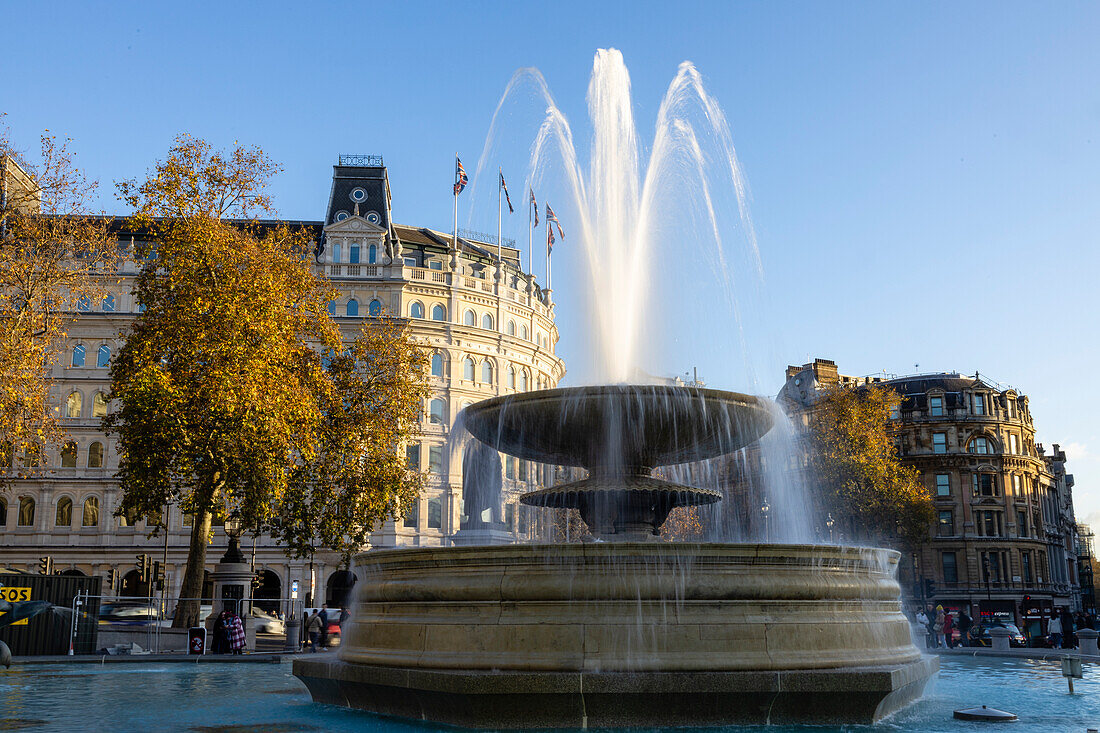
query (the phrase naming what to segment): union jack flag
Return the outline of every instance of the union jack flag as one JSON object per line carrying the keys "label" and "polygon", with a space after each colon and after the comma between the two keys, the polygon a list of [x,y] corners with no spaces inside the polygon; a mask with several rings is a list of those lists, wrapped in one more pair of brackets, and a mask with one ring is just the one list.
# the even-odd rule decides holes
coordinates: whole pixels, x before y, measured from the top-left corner
{"label": "union jack flag", "polygon": [[532,208],[534,216],[533,224],[533,228],[537,228],[539,224],[538,207],[537,202],[533,193],[533,189],[529,189],[530,193],[530,207]]}
{"label": "union jack flag", "polygon": [[510,198],[506,184],[502,171],[500,171],[500,185],[503,190],[507,204],[509,209],[509,213],[514,213],[513,207],[510,201]]}
{"label": "union jack flag", "polygon": [[453,189],[455,196],[459,195],[465,188],[468,182],[468,177],[457,155],[456,156],[456,160],[455,181]]}
{"label": "union jack flag", "polygon": [[549,204],[547,202],[546,209],[546,216],[548,224],[553,222],[557,227],[558,233],[560,238],[564,240],[565,236],[559,221]]}

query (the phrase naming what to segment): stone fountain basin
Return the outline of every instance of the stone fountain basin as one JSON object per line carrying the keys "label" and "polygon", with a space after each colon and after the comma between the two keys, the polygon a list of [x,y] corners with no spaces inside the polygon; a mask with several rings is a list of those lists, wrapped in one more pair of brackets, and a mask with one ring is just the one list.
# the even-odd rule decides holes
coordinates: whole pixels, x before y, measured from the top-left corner
{"label": "stone fountain basin", "polygon": [[750,395],[703,388],[656,385],[612,385],[552,389],[502,396],[480,402],[466,410],[466,426],[475,437],[503,453],[538,462],[598,469],[611,458],[617,467],[656,467],[728,454],[758,439],[774,425],[767,401]]}
{"label": "stone fountain basin", "polygon": [[553,727],[722,724],[742,722],[821,721],[872,722],[916,698],[936,667],[913,646],[894,574],[899,553],[868,548],[741,544],[625,542],[560,545],[518,545],[373,551],[359,556],[357,598],[336,662],[296,659],[294,669],[316,699],[387,714],[474,727]]}

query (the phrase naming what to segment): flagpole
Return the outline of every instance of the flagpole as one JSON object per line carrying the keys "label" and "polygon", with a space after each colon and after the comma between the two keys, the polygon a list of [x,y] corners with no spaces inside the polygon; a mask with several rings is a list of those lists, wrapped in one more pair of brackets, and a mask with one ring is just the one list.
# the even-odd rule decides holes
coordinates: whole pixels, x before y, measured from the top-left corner
{"label": "flagpole", "polygon": [[[532,219],[531,215],[532,209],[532,204],[529,199],[528,206],[528,225],[529,272],[533,277],[533,240],[532,236],[533,230]],[[529,192],[529,196],[533,198],[533,193]]]}
{"label": "flagpole", "polygon": [[501,227],[502,207],[501,196],[503,177],[502,172],[502,168],[498,166],[498,218],[497,235],[498,243],[498,273],[497,278],[499,282],[503,282],[504,276],[504,266],[502,256],[502,242]]}
{"label": "flagpole", "polygon": [[547,284],[547,290],[552,292],[551,265],[550,228],[552,225],[548,214],[546,218],[547,233],[546,246],[546,262]]}
{"label": "flagpole", "polygon": [[453,190],[454,201],[453,210],[453,241],[452,241],[454,253],[452,255],[452,260],[456,260],[458,248],[457,245],[457,202],[458,192],[457,187],[458,179],[458,155],[456,150],[455,157],[456,159],[455,178]]}

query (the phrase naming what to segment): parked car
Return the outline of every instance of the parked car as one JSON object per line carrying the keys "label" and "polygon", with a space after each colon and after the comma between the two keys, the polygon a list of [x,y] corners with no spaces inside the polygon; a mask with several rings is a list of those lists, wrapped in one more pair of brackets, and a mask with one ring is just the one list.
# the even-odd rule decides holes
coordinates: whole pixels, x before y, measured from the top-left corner
{"label": "parked car", "polygon": [[1027,640],[1016,625],[1009,623],[976,626],[971,629],[966,645],[974,647],[992,647],[992,639],[989,632],[991,628],[999,627],[1007,629],[1010,633],[1009,641],[1010,647],[1027,647]]}

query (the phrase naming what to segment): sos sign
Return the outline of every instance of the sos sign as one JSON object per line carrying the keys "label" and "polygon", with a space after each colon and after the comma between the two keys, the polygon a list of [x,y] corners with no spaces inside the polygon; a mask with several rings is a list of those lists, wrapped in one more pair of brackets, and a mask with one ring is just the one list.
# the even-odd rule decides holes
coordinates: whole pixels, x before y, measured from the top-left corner
{"label": "sos sign", "polygon": [[[0,589],[0,600],[11,602],[31,601],[31,588],[25,587],[4,587]],[[29,619],[22,619],[11,624],[12,626],[21,625],[28,625]],[[0,612],[0,618],[7,613],[5,612]]]}

